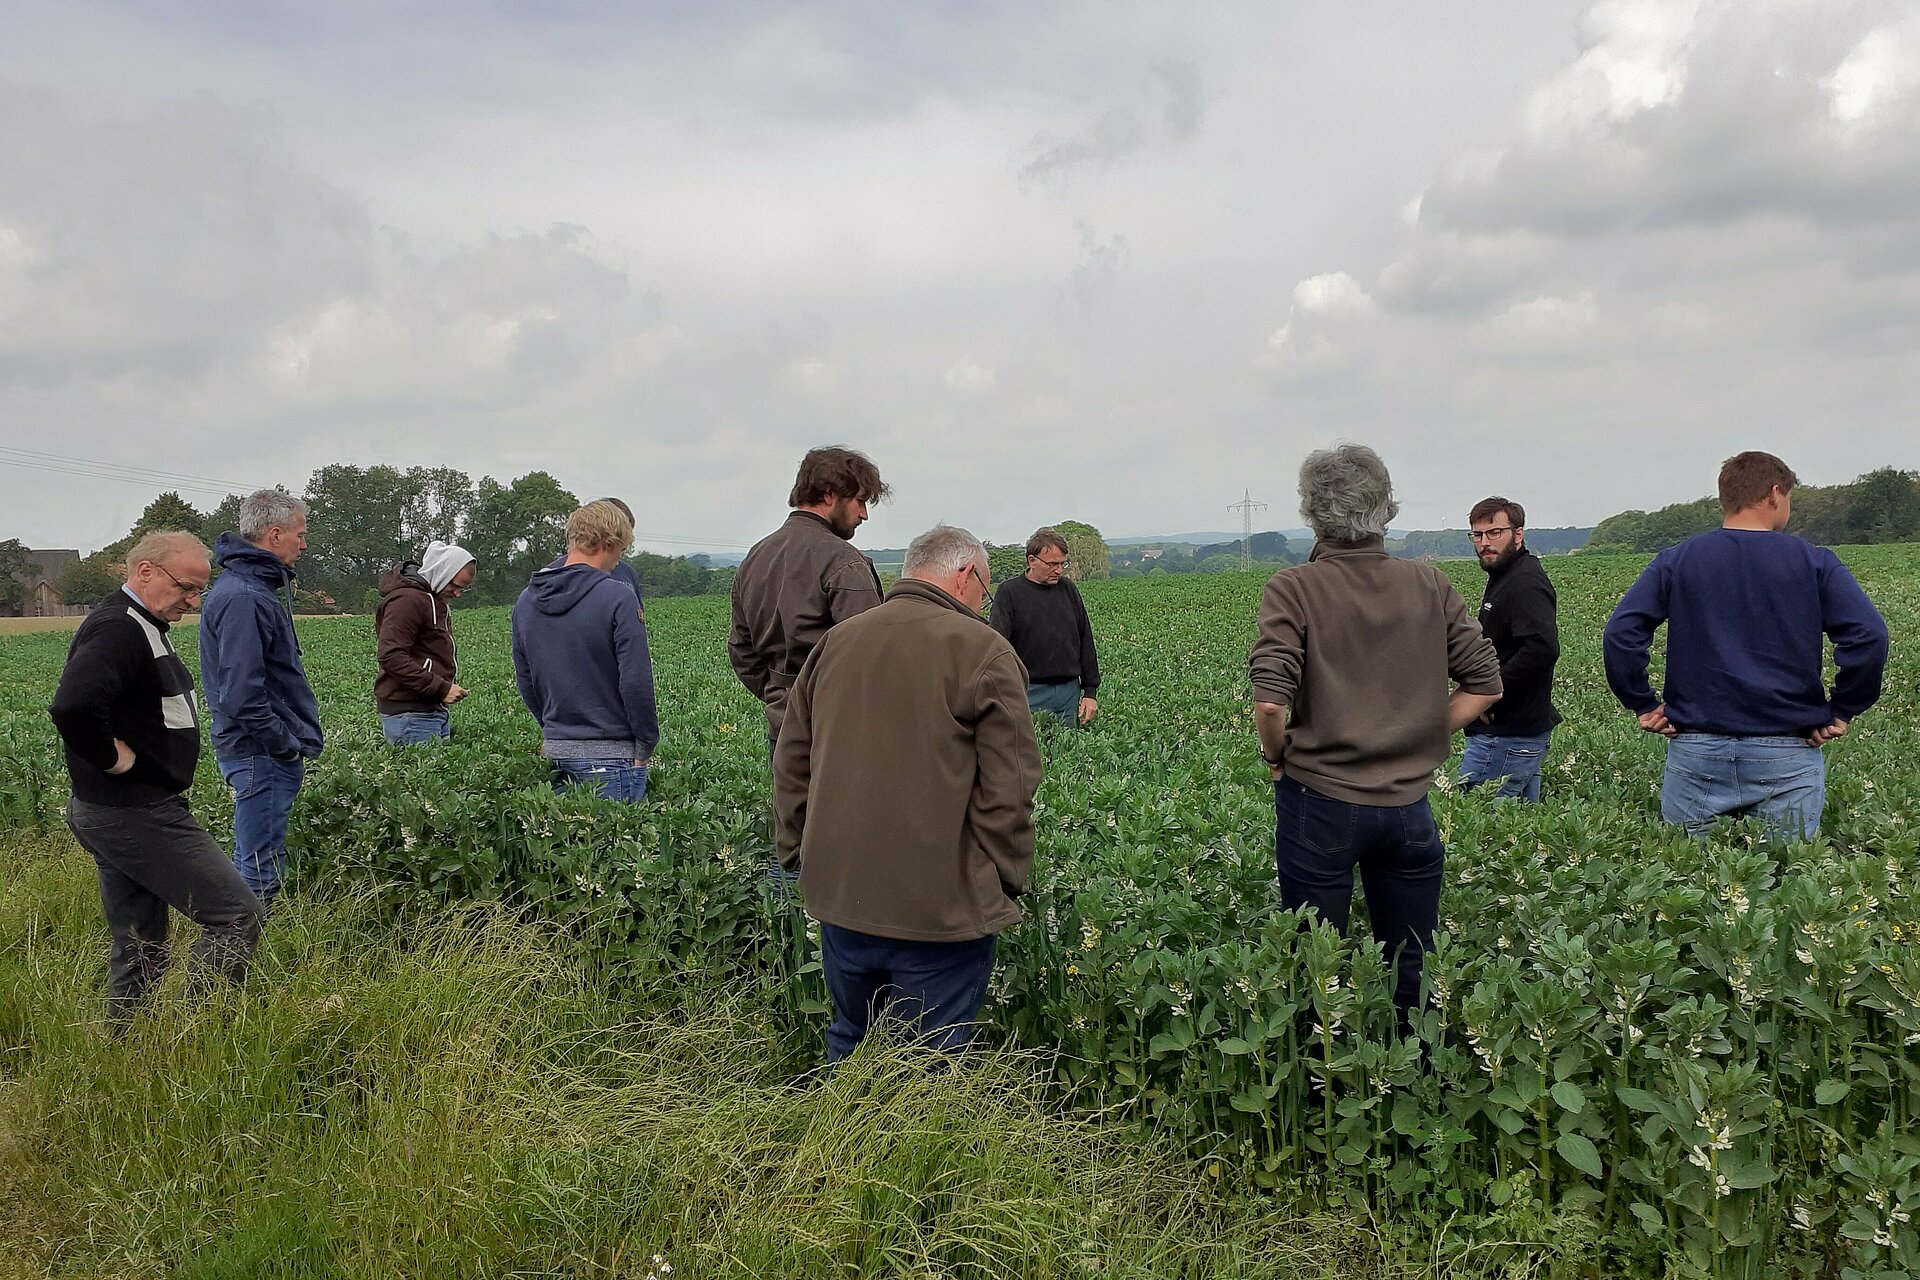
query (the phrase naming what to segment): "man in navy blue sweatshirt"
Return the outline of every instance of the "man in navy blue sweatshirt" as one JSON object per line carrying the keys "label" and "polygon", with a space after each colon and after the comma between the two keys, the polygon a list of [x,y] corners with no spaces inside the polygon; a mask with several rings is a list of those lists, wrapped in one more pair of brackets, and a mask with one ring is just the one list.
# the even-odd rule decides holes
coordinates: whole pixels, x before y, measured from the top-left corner
{"label": "man in navy blue sweatshirt", "polygon": [[[1824,744],[1845,734],[1851,722],[1879,698],[1889,644],[1888,627],[1853,577],[1832,552],[1787,534],[1795,475],[1780,459],[1764,452],[1744,452],[1724,462],[1718,479],[1724,526],[1658,554],[1615,609],[1603,637],[1609,687],[1645,729],[1669,738],[1660,805],[1663,819],[1701,837],[1721,816],[1756,816],[1780,836],[1810,839],[1817,833],[1825,796]],[[1653,691],[1646,672],[1653,633],[1663,621],[1669,625],[1664,693]],[[1822,681],[1826,637],[1832,638],[1837,674],[1830,694]]]}
{"label": "man in navy blue sweatshirt", "polygon": [[319,757],[324,745],[317,700],[305,673],[292,617],[293,565],[307,545],[307,507],[299,499],[276,489],[254,492],[240,506],[237,531],[219,535],[214,556],[223,570],[202,604],[200,639],[202,682],[211,717],[214,754],[222,776],[235,793],[233,863],[264,906],[270,906],[283,883],[289,815],[304,778],[305,761]]}
{"label": "man in navy blue sweatshirt", "polygon": [[660,736],[647,635],[634,593],[610,573],[632,541],[632,522],[619,505],[602,499],[576,510],[567,521],[568,553],[558,568],[549,566],[535,573],[512,610],[512,655],[519,694],[541,727],[543,753],[554,766],[556,786],[586,780],[606,798],[637,802],[645,796],[650,758]]}

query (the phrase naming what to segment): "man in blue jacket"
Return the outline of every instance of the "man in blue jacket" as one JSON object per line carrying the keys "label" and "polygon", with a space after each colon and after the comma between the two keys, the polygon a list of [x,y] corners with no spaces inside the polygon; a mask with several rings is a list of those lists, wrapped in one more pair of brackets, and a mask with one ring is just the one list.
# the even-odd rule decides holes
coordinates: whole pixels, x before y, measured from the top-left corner
{"label": "man in blue jacket", "polygon": [[284,874],[288,817],[304,776],[305,761],[319,757],[323,744],[317,701],[303,667],[292,618],[293,565],[306,546],[307,505],[279,489],[255,491],[240,506],[237,531],[220,534],[214,554],[223,571],[204,597],[200,629],[202,683],[211,719],[215,758],[223,778],[235,792],[234,864],[264,907],[278,894]]}
{"label": "man in blue jacket", "polygon": [[[1817,832],[1825,798],[1824,744],[1845,735],[1851,722],[1878,700],[1889,646],[1888,627],[1853,577],[1833,553],[1787,534],[1795,476],[1782,460],[1764,452],[1745,452],[1725,461],[1718,477],[1724,525],[1658,554],[1616,607],[1603,637],[1606,674],[1614,694],[1646,730],[1669,738],[1660,809],[1665,820],[1701,837],[1721,816],[1756,816],[1776,834],[1810,840]],[[1646,674],[1653,632],[1664,621],[1668,628],[1665,692],[1653,691]],[[1824,643],[1832,638],[1837,672],[1830,695],[1823,681]]]}
{"label": "man in blue jacket", "polygon": [[557,787],[573,781],[591,782],[605,798],[637,802],[645,796],[650,759],[659,735],[647,634],[635,594],[610,572],[632,542],[632,522],[619,505],[604,499],[577,509],[567,521],[568,553],[560,565],[536,571],[512,611],[512,653],[519,696],[541,726],[542,752],[553,765]]}

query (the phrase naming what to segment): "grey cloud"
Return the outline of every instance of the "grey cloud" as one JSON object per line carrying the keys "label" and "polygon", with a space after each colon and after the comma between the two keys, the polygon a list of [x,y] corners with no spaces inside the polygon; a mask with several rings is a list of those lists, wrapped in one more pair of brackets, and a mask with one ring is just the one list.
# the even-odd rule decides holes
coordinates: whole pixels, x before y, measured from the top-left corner
{"label": "grey cloud", "polygon": [[[1143,103],[1111,107],[1078,132],[1063,139],[1034,141],[1032,157],[1018,167],[1022,180],[1044,180],[1082,169],[1105,169],[1156,143],[1189,141],[1200,128],[1204,107],[1201,70],[1194,62],[1160,58],[1151,64],[1139,88]],[[1157,108],[1158,124],[1147,123]]]}
{"label": "grey cloud", "polygon": [[1073,224],[1080,241],[1081,256],[1070,277],[1071,292],[1083,315],[1112,291],[1130,259],[1130,248],[1125,235],[1116,234],[1102,242],[1085,221]]}
{"label": "grey cloud", "polygon": [[373,226],[361,201],[300,167],[281,147],[276,122],[265,112],[236,110],[205,98],[154,109],[137,118],[94,116],[72,99],[0,85],[0,224],[13,251],[12,286],[0,291],[0,368],[25,381],[56,382],[83,375],[113,376],[142,371],[189,378],[245,353],[260,329],[286,316],[371,289]]}
{"label": "grey cloud", "polygon": [[1520,136],[1492,157],[1469,157],[1442,172],[1423,197],[1422,221],[1436,228],[1478,232],[1529,230],[1558,235],[1590,235],[1678,225],[1718,226],[1743,219],[1784,216],[1842,229],[1915,217],[1920,186],[1920,97],[1893,104],[1885,117],[1849,121],[1836,115],[1832,77],[1860,40],[1900,11],[1889,4],[1855,4],[1750,13],[1750,6],[1710,5],[1684,48],[1677,91],[1666,101],[1584,121],[1549,123]]}

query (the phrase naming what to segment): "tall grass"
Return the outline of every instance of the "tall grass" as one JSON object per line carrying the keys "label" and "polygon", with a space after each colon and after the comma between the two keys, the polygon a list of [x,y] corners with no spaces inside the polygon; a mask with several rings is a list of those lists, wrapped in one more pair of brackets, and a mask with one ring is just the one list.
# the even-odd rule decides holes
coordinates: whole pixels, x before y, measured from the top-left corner
{"label": "tall grass", "polygon": [[114,1038],[99,1020],[102,929],[88,865],[69,844],[0,852],[0,1275],[243,1277],[774,1276],[1292,1277],[1380,1272],[1379,1252],[1355,1222],[1296,1217],[1225,1187],[1171,1148],[1118,1127],[1062,1117],[1041,1103],[1044,1068],[1017,1057],[988,1057],[939,1075],[897,1052],[865,1054],[830,1079],[788,1080],[766,1019],[717,992],[647,992],[650,1013],[591,987],[549,938],[490,909],[417,921],[397,931],[356,900],[286,902],[245,987],[197,1007],[184,1005],[177,975],[128,1033]]}

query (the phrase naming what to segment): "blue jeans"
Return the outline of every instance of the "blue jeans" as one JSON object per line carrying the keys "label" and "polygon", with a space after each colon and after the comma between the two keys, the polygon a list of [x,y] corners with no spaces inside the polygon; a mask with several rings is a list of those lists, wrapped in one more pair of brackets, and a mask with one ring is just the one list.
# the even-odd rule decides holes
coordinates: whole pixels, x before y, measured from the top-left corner
{"label": "blue jeans", "polygon": [[1511,736],[1480,734],[1467,736],[1457,776],[1461,789],[1471,789],[1483,783],[1499,780],[1495,798],[1519,798],[1530,803],[1539,802],[1541,787],[1541,767],[1550,739],[1550,733],[1533,736]]}
{"label": "blue jeans", "polygon": [[1661,794],[1662,819],[1702,838],[1721,816],[1758,816],[1770,831],[1781,838],[1812,839],[1818,830],[1825,796],[1825,760],[1822,750],[1796,737],[1736,737],[1682,732],[1669,740]]}
{"label": "blue jeans", "polygon": [[904,1023],[919,1044],[944,1053],[958,1052],[968,1043],[985,996],[995,954],[996,936],[957,942],[904,941],[875,936],[822,922],[821,929],[823,967],[835,1014],[827,1033],[827,1062],[837,1062],[852,1053],[878,1017]]}
{"label": "blue jeans", "polygon": [[386,741],[394,745],[415,745],[451,738],[450,712],[443,708],[438,710],[392,714],[381,713],[379,718]]}
{"label": "blue jeans", "polygon": [[1071,726],[1078,726],[1078,704],[1081,694],[1081,683],[1077,679],[1060,682],[1028,684],[1029,710],[1036,715],[1043,713],[1053,714]]}
{"label": "blue jeans", "polygon": [[216,760],[222,777],[235,793],[233,865],[264,908],[270,906],[284,879],[289,814],[304,777],[304,760],[257,756]]}
{"label": "blue jeans", "polygon": [[644,799],[648,777],[648,768],[634,765],[631,759],[555,759],[550,761],[554,771],[554,788],[559,791],[577,782],[592,783],[603,798],[636,803]]}
{"label": "blue jeans", "polygon": [[1446,852],[1426,797],[1411,805],[1392,807],[1358,805],[1325,796],[1288,777],[1274,783],[1276,814],[1276,861],[1282,907],[1291,911],[1311,907],[1328,923],[1344,934],[1350,918],[1355,866],[1359,868],[1374,935],[1397,968],[1395,1003],[1404,1013],[1418,1002],[1424,956],[1437,924]]}

